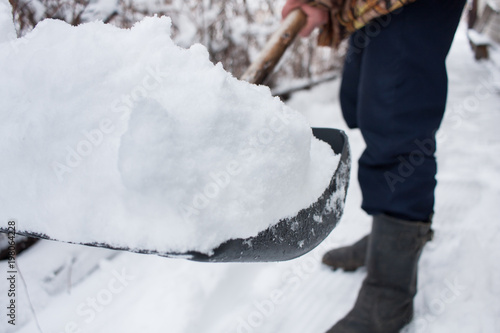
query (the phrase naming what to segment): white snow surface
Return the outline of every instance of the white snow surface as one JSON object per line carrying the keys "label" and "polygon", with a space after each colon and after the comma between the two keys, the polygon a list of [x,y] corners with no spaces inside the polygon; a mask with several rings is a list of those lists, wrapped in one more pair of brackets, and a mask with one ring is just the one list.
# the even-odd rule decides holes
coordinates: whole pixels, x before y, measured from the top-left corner
{"label": "white snow surface", "polygon": [[176,46],[170,38],[170,18],[151,17],[139,22],[131,29],[122,29],[96,22],[73,27],[61,21],[47,20],[40,22],[33,31],[14,42],[0,44],[0,149],[2,156],[0,163],[0,221],[13,218],[19,221],[18,230],[28,230],[69,242],[106,243],[114,246],[170,252],[199,251],[207,253],[227,239],[253,236],[284,218],[293,216],[317,200],[328,186],[339,160],[328,144],[314,138],[307,119],[272,96],[268,88],[240,81],[209,61],[206,49],[199,44],[186,49]]}
{"label": "white snow surface", "polygon": [[[26,283],[26,289],[18,277],[16,326],[7,325],[5,316],[0,322],[0,332],[33,333],[80,333],[137,332],[160,333],[323,333],[350,310],[366,272],[362,268],[353,273],[333,272],[321,266],[320,260],[323,253],[333,247],[349,244],[366,234],[370,227],[370,218],[360,210],[361,194],[356,178],[357,166],[355,162],[344,214],[339,225],[319,247],[307,255],[289,262],[258,264],[206,264],[43,241],[19,256],[18,263]],[[415,301],[415,320],[403,333],[500,333],[500,227],[499,223],[500,211],[500,131],[499,92],[500,62],[485,61],[475,62],[466,37],[466,29],[463,25],[458,32],[448,60],[449,86],[448,108],[438,138],[438,157],[439,169],[434,223],[435,239],[424,247],[419,269],[418,291]],[[360,132],[345,128],[337,98],[339,82],[331,82],[294,95],[289,105],[303,112],[313,126],[328,126],[346,129],[355,161],[365,147]],[[7,285],[5,281],[0,283],[0,304],[7,304]],[[499,47],[491,48],[493,59],[500,59]],[[33,305],[33,313],[27,299],[28,291]],[[42,330],[37,329],[35,314]]]}
{"label": "white snow surface", "polygon": [[12,40],[16,38],[16,33],[14,24],[12,18],[12,8],[8,0],[0,0],[0,43],[6,42]]}

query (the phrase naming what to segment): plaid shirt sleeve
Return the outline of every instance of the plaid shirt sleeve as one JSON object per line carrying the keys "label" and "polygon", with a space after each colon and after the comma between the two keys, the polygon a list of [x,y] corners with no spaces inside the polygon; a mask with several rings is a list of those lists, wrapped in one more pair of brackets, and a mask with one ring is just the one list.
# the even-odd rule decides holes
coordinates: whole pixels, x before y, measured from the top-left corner
{"label": "plaid shirt sleeve", "polygon": [[329,10],[330,14],[330,18],[328,23],[321,27],[318,39],[318,44],[322,46],[330,46],[337,48],[342,41],[347,38],[350,34],[366,25],[370,21],[378,17],[385,15],[398,9],[409,3],[416,1],[414,0],[311,0],[306,0],[306,2],[313,6],[322,7]]}

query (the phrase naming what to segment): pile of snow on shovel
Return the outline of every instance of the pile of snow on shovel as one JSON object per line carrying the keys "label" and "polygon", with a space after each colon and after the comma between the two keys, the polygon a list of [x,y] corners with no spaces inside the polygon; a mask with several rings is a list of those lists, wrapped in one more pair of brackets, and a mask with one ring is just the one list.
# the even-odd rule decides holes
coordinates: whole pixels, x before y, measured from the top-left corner
{"label": "pile of snow on shovel", "polygon": [[272,96],[268,88],[239,81],[224,70],[220,64],[213,65],[205,48],[198,44],[186,49],[176,46],[170,37],[170,18],[146,18],[130,29],[120,29],[97,21],[75,27],[58,20],[43,20],[33,31],[21,38],[13,38],[13,25],[2,16],[0,45],[0,221],[16,220],[18,229],[41,233],[63,241],[107,243],[119,247],[181,252],[189,250],[208,252],[226,239],[252,236],[315,202],[328,185],[339,160],[327,144],[314,138],[305,118]]}

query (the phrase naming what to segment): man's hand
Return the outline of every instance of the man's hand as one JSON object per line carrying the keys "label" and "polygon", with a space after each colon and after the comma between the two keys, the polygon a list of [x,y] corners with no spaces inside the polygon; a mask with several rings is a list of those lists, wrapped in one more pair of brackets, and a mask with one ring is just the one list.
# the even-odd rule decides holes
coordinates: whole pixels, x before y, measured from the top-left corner
{"label": "man's hand", "polygon": [[323,25],[328,22],[329,16],[328,10],[318,7],[314,7],[306,3],[302,0],[288,0],[282,10],[282,17],[284,18],[293,10],[299,8],[306,14],[307,18],[307,22],[305,27],[301,30],[299,34],[301,37],[305,37],[309,36],[314,29]]}

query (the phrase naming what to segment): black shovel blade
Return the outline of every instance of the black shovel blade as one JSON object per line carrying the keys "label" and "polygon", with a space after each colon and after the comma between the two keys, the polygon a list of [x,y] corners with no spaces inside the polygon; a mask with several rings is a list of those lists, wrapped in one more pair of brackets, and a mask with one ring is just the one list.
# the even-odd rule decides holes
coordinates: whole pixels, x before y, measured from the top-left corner
{"label": "black shovel blade", "polygon": [[[326,238],[335,227],[342,216],[349,179],[350,169],[350,152],[347,137],[343,131],[329,128],[313,128],[313,134],[319,139],[328,143],[336,154],[341,154],[340,162],[332,177],[329,185],[319,199],[309,207],[302,210],[294,217],[281,220],[276,225],[260,232],[257,236],[244,239],[232,239],[221,244],[209,255],[194,251],[183,253],[165,253],[152,250],[121,247],[116,247],[103,243],[76,243],[78,244],[117,250],[122,250],[144,254],[150,254],[174,258],[182,258],[202,262],[270,262],[291,260],[312,250]],[[62,241],[52,238],[48,235],[35,233],[23,230],[16,230],[16,234],[56,241]],[[0,227],[0,232],[9,233],[8,229]]]}

